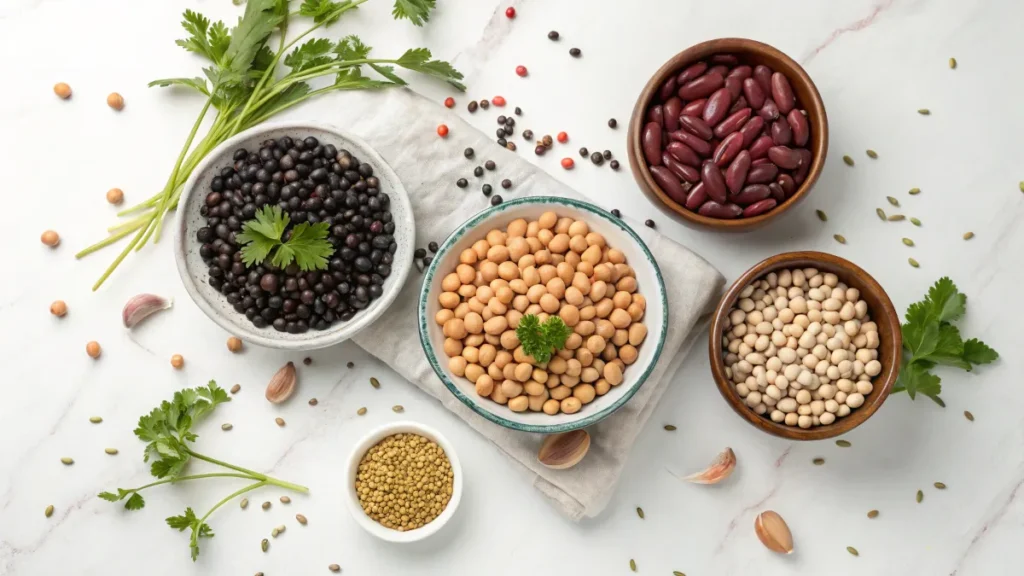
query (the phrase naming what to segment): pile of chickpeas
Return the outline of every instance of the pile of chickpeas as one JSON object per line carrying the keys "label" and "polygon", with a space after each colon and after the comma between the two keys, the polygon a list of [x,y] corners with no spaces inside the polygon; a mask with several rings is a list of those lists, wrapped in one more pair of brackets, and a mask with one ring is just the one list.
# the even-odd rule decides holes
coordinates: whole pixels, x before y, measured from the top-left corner
{"label": "pile of chickpeas", "polygon": [[882,371],[878,358],[879,336],[877,324],[871,320],[867,303],[860,299],[859,291],[839,281],[837,275],[812,268],[795,268],[770,273],[745,287],[727,319],[722,344],[725,355],[725,372],[748,407],[761,415],[767,414],[772,421],[802,428],[831,424],[864,404],[866,397],[873,392],[872,379]]}
{"label": "pile of chickpeas", "polygon": [[[625,368],[637,361],[638,349],[648,333],[642,321],[647,303],[639,292],[634,271],[626,262],[623,252],[607,246],[604,236],[591,230],[586,221],[563,217],[548,211],[532,222],[521,218],[510,222],[505,230],[493,229],[460,254],[458,267],[442,279],[436,323],[442,327],[451,372],[474,383],[477,393],[516,412],[573,413],[623,382]],[[563,346],[544,364],[525,354],[515,331],[521,318],[532,313],[542,323],[555,314],[573,331]]]}

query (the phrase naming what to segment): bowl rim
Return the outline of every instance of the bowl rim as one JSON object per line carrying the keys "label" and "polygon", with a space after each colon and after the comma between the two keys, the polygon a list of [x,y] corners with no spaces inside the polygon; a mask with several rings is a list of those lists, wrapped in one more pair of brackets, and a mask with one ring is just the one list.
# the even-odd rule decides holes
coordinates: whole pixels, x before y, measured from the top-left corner
{"label": "bowl rim", "polygon": [[[639,95],[632,111],[627,139],[627,154],[635,180],[642,187],[653,193],[665,208],[689,223],[717,231],[747,231],[761,226],[795,206],[808,195],[822,173],[829,148],[828,121],[826,108],[816,85],[802,66],[782,51],[772,46],[752,39],[732,37],[707,40],[693,45],[674,55],[653,74]],[[771,211],[750,218],[722,219],[707,217],[688,210],[671,199],[654,180],[643,158],[641,135],[647,106],[669,73],[680,70],[686,66],[715,52],[730,52],[736,54],[761,53],[784,62],[792,68],[795,78],[786,77],[807,86],[811,96],[811,102],[803,102],[803,109],[820,109],[820,127],[812,132],[811,149],[820,144],[821,152],[812,159],[812,164],[805,180],[792,196]]]}
{"label": "bowl rim", "polygon": [[[832,254],[814,251],[793,251],[771,256],[757,263],[735,280],[719,301],[714,312],[709,329],[709,351],[711,372],[719,392],[736,413],[753,426],[774,436],[801,441],[829,439],[844,434],[864,423],[879,409],[888,397],[898,377],[902,356],[902,338],[899,315],[884,289],[869,273],[850,261]],[[725,373],[721,342],[722,329],[730,308],[742,289],[752,281],[780,268],[807,266],[820,266],[824,263],[843,269],[848,276],[854,276],[863,287],[858,289],[862,292],[869,291],[881,304],[881,311],[872,310],[874,321],[879,324],[885,323],[892,336],[882,345],[891,350],[893,360],[875,379],[870,401],[833,424],[806,429],[784,425],[756,413],[740,400]]]}
{"label": "bowl rim", "polygon": [[[349,454],[346,471],[346,506],[358,524],[369,533],[383,540],[398,543],[414,542],[427,538],[441,529],[451,518],[460,504],[464,481],[461,465],[453,445],[444,435],[432,427],[408,420],[383,424],[371,430],[360,438],[353,446]],[[388,436],[400,433],[413,433],[427,438],[437,443],[444,451],[451,465],[453,476],[453,489],[451,498],[442,513],[428,524],[413,530],[401,532],[384,526],[367,516],[360,505],[355,490],[355,476],[358,471],[358,465],[364,454],[374,445]]]}
{"label": "bowl rim", "polygon": [[[393,202],[399,200],[407,217],[408,236],[405,241],[411,251],[415,237],[415,219],[411,203],[403,183],[394,170],[380,154],[362,138],[328,123],[309,120],[265,122],[241,132],[224,141],[207,155],[195,168],[185,183],[179,200],[174,243],[174,254],[179,277],[189,296],[205,315],[229,333],[233,334],[238,330],[220,311],[216,309],[199,293],[196,279],[190,274],[187,265],[187,243],[191,241],[191,236],[186,229],[188,217],[186,207],[197,186],[200,175],[241,142],[268,132],[279,130],[316,130],[333,134],[362,148],[360,155],[377,169],[383,171],[388,179],[396,183],[395,189],[389,192]],[[357,314],[349,322],[334,325],[315,337],[302,340],[285,340],[248,332],[241,338],[249,343],[268,348],[296,351],[305,351],[328,347],[348,340],[367,327],[388,309],[397,297],[406,282],[412,265],[411,261],[394,262],[391,274],[387,280],[392,281],[391,290],[385,290],[371,313]]]}
{"label": "bowl rim", "polygon": [[[608,212],[594,204],[577,199],[549,196],[529,196],[506,201],[497,206],[490,207],[474,215],[458,226],[442,243],[424,276],[418,304],[418,329],[420,342],[431,368],[450,392],[464,404],[487,420],[513,430],[548,434],[559,433],[585,428],[597,423],[623,406],[643,385],[659,361],[667,335],[669,310],[666,290],[663,276],[655,258],[647,246],[635,231],[619,218],[612,217]],[[514,206],[533,205],[561,205],[591,213],[617,227],[634,240],[652,267],[657,281],[656,289],[664,312],[653,356],[635,384],[624,392],[621,397],[605,409],[570,422],[547,425],[528,424],[512,421],[485,409],[464,394],[451,380],[441,366],[430,342],[428,331],[430,324],[427,320],[427,309],[429,293],[440,262],[455,243],[485,220]]]}

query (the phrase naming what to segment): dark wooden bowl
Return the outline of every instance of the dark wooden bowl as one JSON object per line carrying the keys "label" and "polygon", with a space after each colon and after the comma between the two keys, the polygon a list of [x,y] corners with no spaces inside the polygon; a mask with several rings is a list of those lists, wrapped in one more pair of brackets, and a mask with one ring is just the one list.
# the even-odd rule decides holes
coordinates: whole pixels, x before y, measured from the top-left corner
{"label": "dark wooden bowl", "polygon": [[[717,306],[710,329],[709,352],[712,375],[722,395],[737,414],[759,429],[772,435],[793,440],[820,440],[842,435],[857,427],[873,415],[887,398],[898,377],[902,353],[902,339],[900,327],[900,317],[883,288],[865,271],[853,263],[834,255],[809,251],[784,253],[767,258],[748,270],[734,282]],[[746,405],[735,391],[731,382],[726,376],[722,346],[722,334],[729,312],[738,299],[739,293],[751,282],[773,271],[795,267],[811,267],[836,274],[843,283],[860,291],[861,298],[868,303],[870,317],[878,326],[880,344],[878,350],[882,370],[872,383],[874,387],[862,406],[854,410],[846,417],[837,419],[833,424],[804,429],[774,422],[766,416],[759,415]]]}
{"label": "dark wooden bowl", "polygon": [[[664,207],[664,211],[682,223],[719,231],[748,231],[759,227],[790,209],[807,196],[822,171],[828,151],[828,123],[825,108],[818,90],[804,69],[787,55],[769,45],[748,39],[736,38],[713,39],[696,45],[677,54],[662,66],[647,83],[637,100],[631,117],[628,134],[627,152],[633,176],[646,195]],[[641,142],[641,134],[645,121],[647,108],[663,83],[672,75],[693,63],[718,53],[730,53],[738,56],[742,63],[754,66],[764,64],[783,74],[789,79],[800,107],[806,110],[811,129],[810,149],[813,156],[812,165],[806,179],[790,198],[772,210],[759,216],[749,218],[725,219],[710,218],[688,210],[670,198],[655,182],[644,159]]]}

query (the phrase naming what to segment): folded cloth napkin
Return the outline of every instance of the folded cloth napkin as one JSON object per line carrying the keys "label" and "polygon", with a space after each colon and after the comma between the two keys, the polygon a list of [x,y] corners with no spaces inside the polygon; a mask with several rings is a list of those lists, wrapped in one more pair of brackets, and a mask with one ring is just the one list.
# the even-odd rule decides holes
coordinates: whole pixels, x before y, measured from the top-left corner
{"label": "folded cloth napkin", "polygon": [[[668,295],[669,327],[662,358],[640,390],[618,411],[590,429],[592,444],[586,459],[570,470],[549,470],[536,460],[542,435],[512,431],[485,420],[463,404],[438,379],[422,353],[409,353],[417,341],[417,305],[422,279],[415,267],[399,296],[385,313],[353,341],[439,401],[521,465],[539,490],[551,499],[560,511],[572,520],[594,516],[605,507],[637,436],[665,390],[694,340],[699,339],[724,281],[718,271],[688,249],[651,230],[632,223],[660,264]],[[490,158],[497,163],[498,170],[487,174],[498,193],[515,198],[532,195],[551,195],[580,199],[580,195],[500,146],[447,110],[407,90],[395,89],[380,93],[348,93],[331,100],[330,122],[363,137],[394,168],[409,194],[415,216],[417,237],[415,246],[425,246],[431,241],[442,241],[459,224],[489,206],[488,199],[481,194],[476,183],[471,190],[456,188],[455,181],[464,176],[475,182],[471,168]],[[435,127],[442,121],[451,128],[447,138],[438,138]],[[503,190],[496,184],[506,177],[515,184],[511,190]],[[475,151],[474,160],[467,160],[462,152],[471,146]]]}

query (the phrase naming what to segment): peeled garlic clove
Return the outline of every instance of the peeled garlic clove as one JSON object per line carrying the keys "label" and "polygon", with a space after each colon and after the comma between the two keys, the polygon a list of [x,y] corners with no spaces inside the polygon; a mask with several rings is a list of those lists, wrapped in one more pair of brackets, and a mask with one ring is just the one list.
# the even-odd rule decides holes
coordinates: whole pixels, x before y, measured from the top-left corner
{"label": "peeled garlic clove", "polygon": [[758,515],[755,520],[755,532],[760,541],[769,549],[775,552],[780,553],[789,554],[793,552],[793,541],[791,533],[787,525],[780,515],[773,511],[768,510]]}
{"label": "peeled garlic clove", "polygon": [[736,458],[732,449],[727,447],[724,451],[720,453],[712,463],[704,470],[682,478],[681,479],[689,482],[701,484],[716,484],[729,477],[732,473],[736,464]]}
{"label": "peeled garlic clove", "polygon": [[173,299],[165,299],[159,296],[151,294],[140,294],[128,300],[123,309],[122,315],[123,323],[126,328],[131,329],[143,320],[157,312],[171,307],[173,303]]}
{"label": "peeled garlic clove", "polygon": [[568,432],[547,436],[541,445],[538,455],[538,460],[547,467],[555,469],[568,469],[579,463],[588,452],[590,445],[590,434],[584,430],[576,430]]}
{"label": "peeled garlic clove", "polygon": [[294,392],[296,385],[296,370],[293,362],[289,362],[276,372],[268,384],[265,395],[266,399],[272,403],[279,404],[287,400]]}

